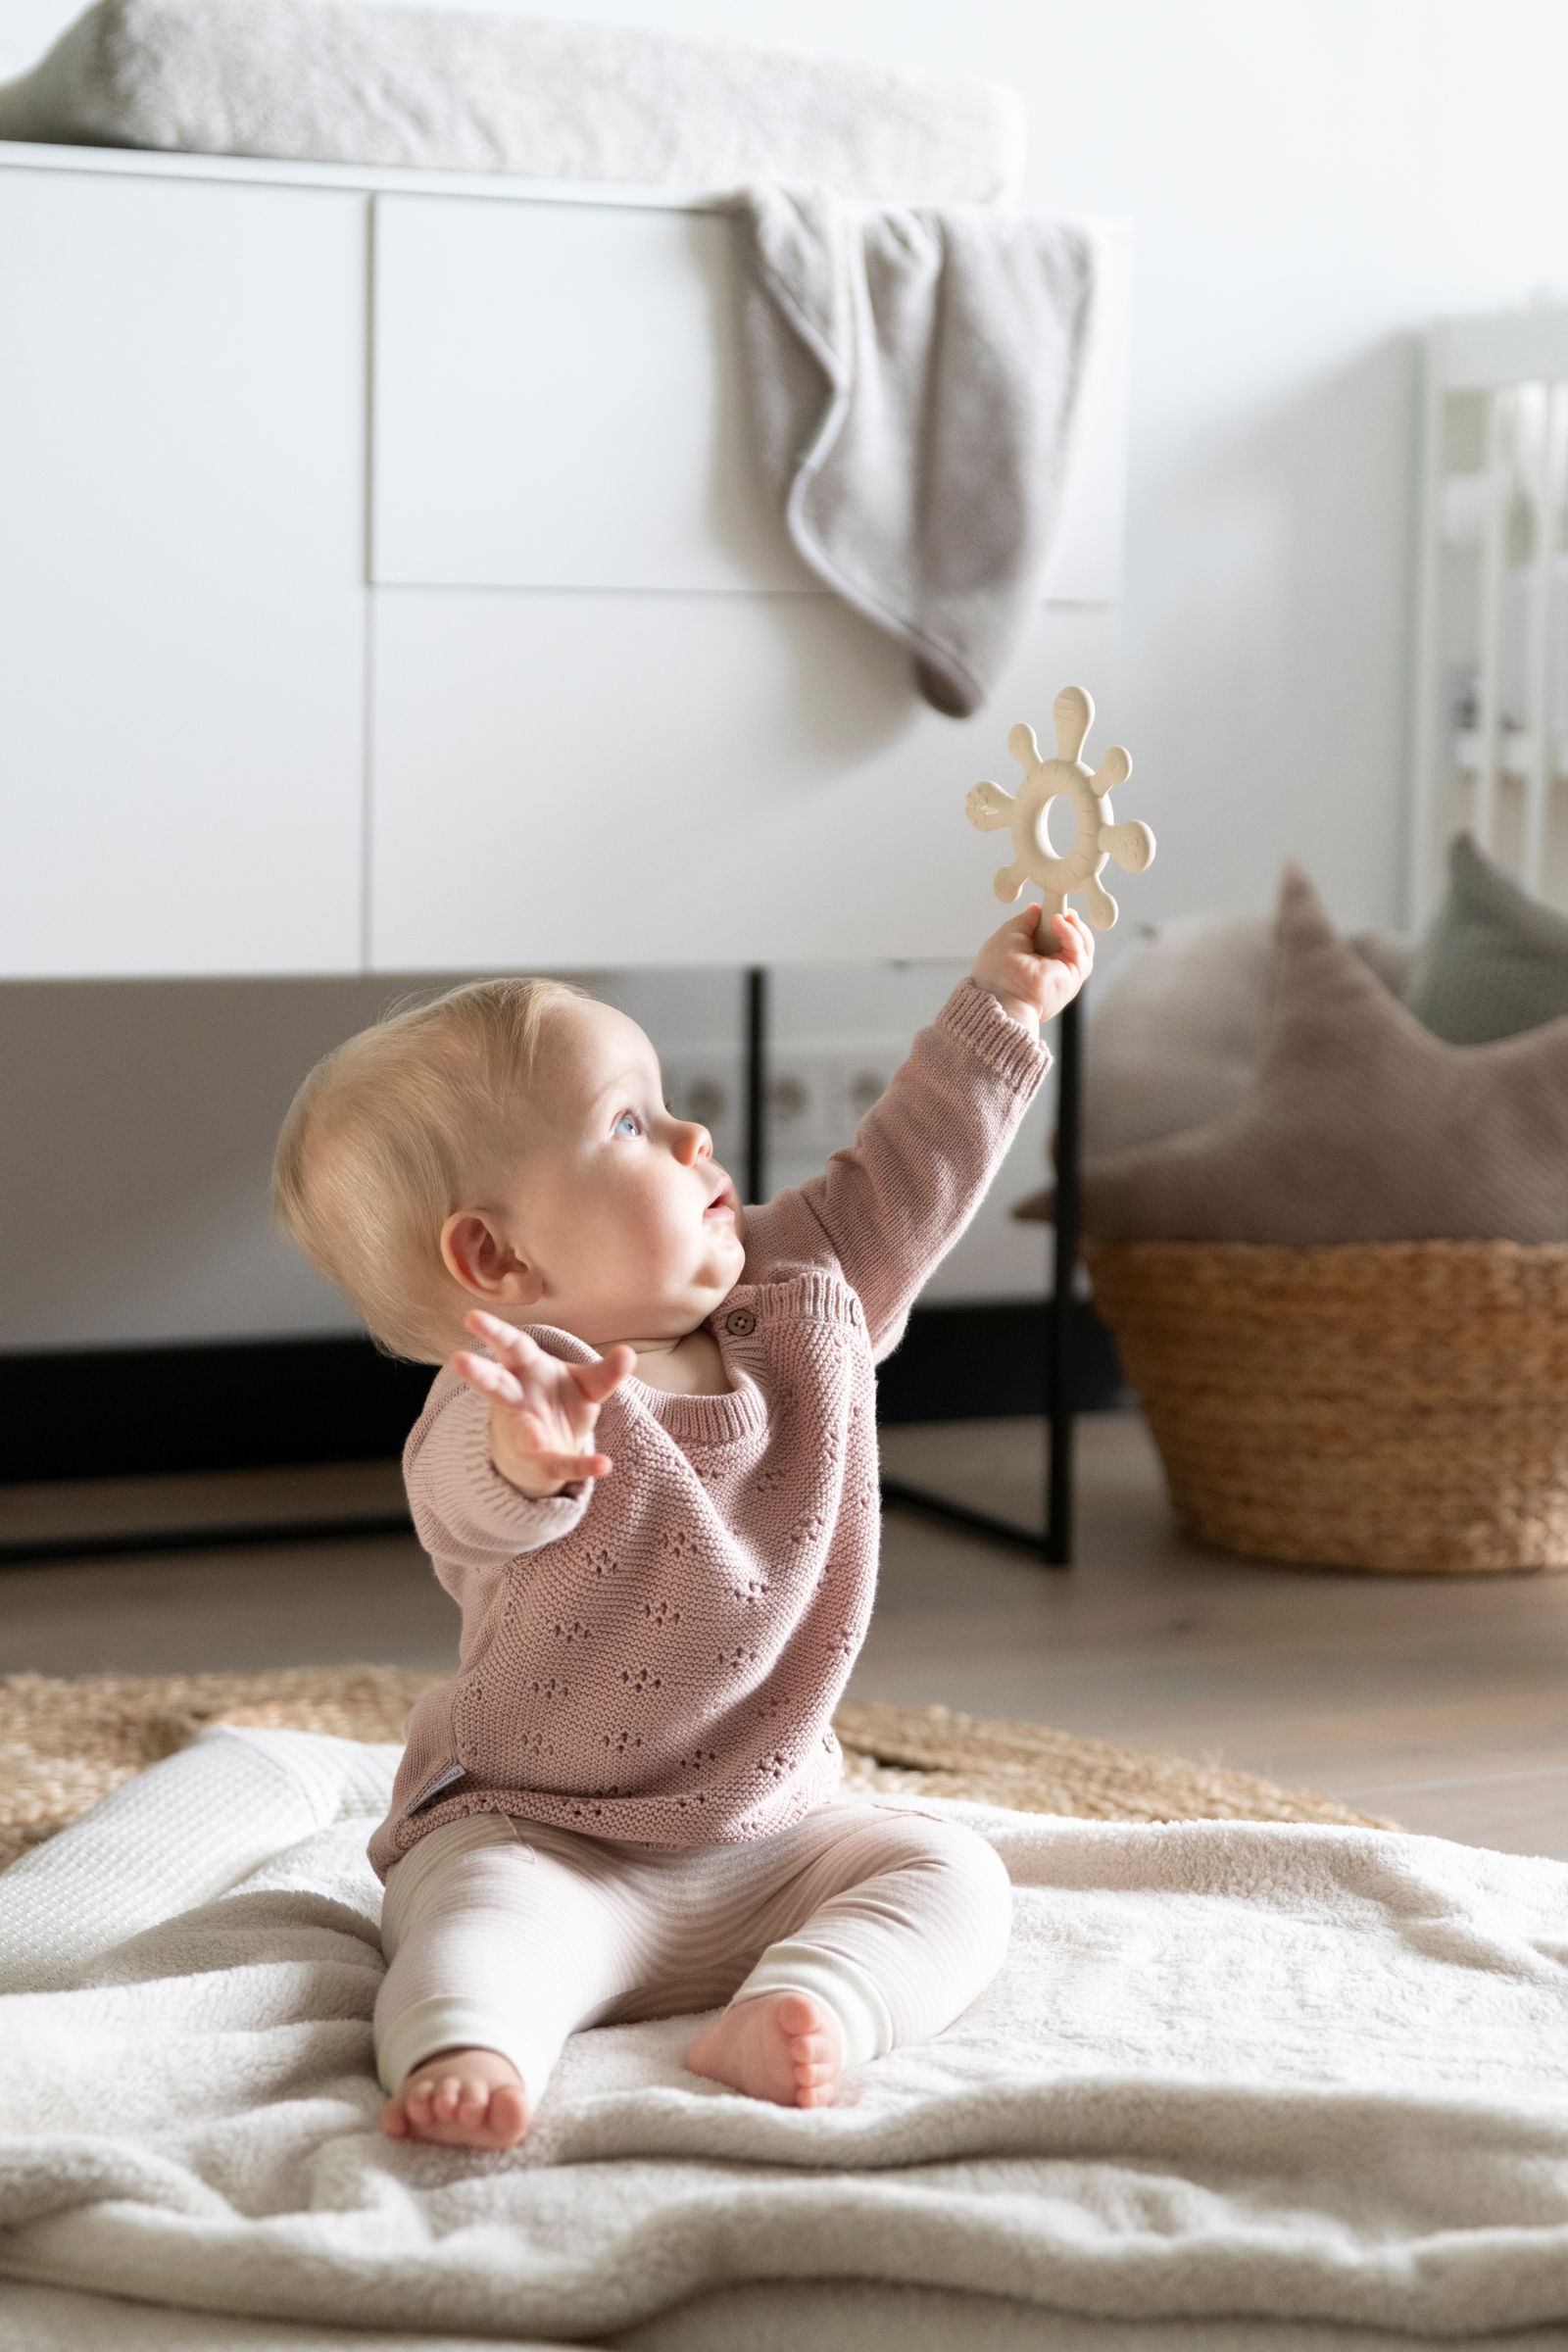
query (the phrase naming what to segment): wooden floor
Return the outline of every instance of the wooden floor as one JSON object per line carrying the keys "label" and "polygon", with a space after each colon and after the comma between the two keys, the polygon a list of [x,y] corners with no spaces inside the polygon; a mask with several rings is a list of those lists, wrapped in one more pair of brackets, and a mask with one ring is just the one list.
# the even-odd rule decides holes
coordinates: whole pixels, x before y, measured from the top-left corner
{"label": "wooden floor", "polygon": [[[1171,1532],[1153,1455],[1136,1416],[1108,1414],[1082,1423],[1079,1564],[1064,1576],[901,1511],[887,1518],[881,1600],[853,1687],[858,1694],[1042,1721],[1118,1740],[1210,1758],[1341,1797],[1428,1833],[1568,1860],[1568,1577],[1378,1578],[1259,1567],[1187,1546]],[[442,1668],[454,1655],[455,1615],[410,1537],[382,1537],[7,1567],[0,1576],[0,1671],[154,1673],[370,1659]],[[310,1518],[397,1507],[396,1471],[387,1465],[0,1492],[0,1542],[85,1527],[211,1525],[216,1515]],[[1038,1494],[1039,1424],[1007,1420],[887,1432],[888,1467],[995,1509],[1025,1513]]]}

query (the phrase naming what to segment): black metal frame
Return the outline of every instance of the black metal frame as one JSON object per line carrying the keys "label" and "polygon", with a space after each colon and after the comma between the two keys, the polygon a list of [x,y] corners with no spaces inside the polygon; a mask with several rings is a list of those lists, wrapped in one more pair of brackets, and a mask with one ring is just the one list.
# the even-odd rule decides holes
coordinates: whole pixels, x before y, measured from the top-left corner
{"label": "black metal frame", "polygon": [[766,1200],[768,1192],[767,1112],[769,1020],[769,974],[764,967],[751,967],[745,974],[744,1001],[744,1200],[757,1203]]}
{"label": "black metal frame", "polygon": [[[1057,1048],[1056,1152],[1053,1288],[1043,1313],[1048,1428],[1043,1528],[1035,1528],[970,1506],[903,1479],[882,1477],[883,1503],[935,1517],[976,1536],[1024,1551],[1047,1567],[1065,1570],[1072,1565],[1074,1523],[1074,1447],[1072,1377],[1072,1311],[1079,1232],[1081,1068],[1080,1004],[1075,998],[1060,1014]],[[745,974],[744,1155],[747,1200],[759,1201],[767,1198],[767,1125],[768,973],[755,966]]]}

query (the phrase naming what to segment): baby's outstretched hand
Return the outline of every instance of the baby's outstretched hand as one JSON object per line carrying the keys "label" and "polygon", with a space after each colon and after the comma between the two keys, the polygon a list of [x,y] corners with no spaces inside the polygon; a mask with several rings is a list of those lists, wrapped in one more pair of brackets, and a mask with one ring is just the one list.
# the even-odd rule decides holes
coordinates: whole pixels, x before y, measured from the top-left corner
{"label": "baby's outstretched hand", "polygon": [[573,1482],[609,1475],[611,1459],[589,1447],[602,1403],[633,1371],[637,1357],[629,1347],[615,1347],[592,1364],[569,1364],[550,1355],[516,1328],[478,1309],[465,1317],[466,1327],[495,1349],[495,1359],[464,1351],[451,1358],[451,1368],[490,1402],[490,1454],[498,1472],[526,1495],[552,1496]]}
{"label": "baby's outstretched hand", "polygon": [[995,996],[1008,1015],[1033,1032],[1038,1022],[1052,1018],[1076,995],[1088,976],[1094,961],[1093,938],[1085,922],[1074,912],[1058,913],[1053,919],[1053,945],[1046,954],[1035,948],[1041,909],[1030,902],[984,944],[973,967],[972,978]]}

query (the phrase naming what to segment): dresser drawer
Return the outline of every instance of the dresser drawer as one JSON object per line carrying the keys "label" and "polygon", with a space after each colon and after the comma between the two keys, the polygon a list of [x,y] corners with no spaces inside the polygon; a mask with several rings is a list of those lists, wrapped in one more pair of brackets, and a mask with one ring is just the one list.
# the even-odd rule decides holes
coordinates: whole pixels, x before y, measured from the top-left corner
{"label": "dresser drawer", "polygon": [[382,196],[375,211],[373,386],[372,578],[379,584],[734,591],[813,587],[764,498],[751,459],[738,354],[736,228],[723,215],[613,205]]}
{"label": "dresser drawer", "polygon": [[385,971],[861,961],[912,956],[969,956],[1002,917],[992,891],[999,836],[980,837],[964,822],[964,794],[979,776],[1016,774],[1004,749],[1005,722],[1027,712],[1048,728],[1052,695],[1069,677],[1107,697],[1115,670],[1115,612],[1094,607],[1041,609],[988,709],[962,723],[942,717],[912,695],[906,656],[866,622],[826,597],[660,596],[633,593],[396,588],[375,593],[369,961]]}

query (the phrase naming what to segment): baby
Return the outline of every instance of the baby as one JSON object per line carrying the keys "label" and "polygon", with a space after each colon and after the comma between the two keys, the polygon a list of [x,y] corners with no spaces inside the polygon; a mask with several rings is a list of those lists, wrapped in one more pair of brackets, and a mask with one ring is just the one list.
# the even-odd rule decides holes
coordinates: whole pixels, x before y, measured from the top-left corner
{"label": "baby", "polygon": [[841,1759],[830,1722],[870,1619],[879,1533],[873,1364],[899,1342],[913,1296],[970,1219],[1051,1060],[1037,1028],[1079,990],[1093,956],[1077,917],[1056,917],[1051,955],[1034,951],[1038,909],[1028,906],[997,932],[847,1149],[811,1183],[744,1211],[704,1129],[667,1111],[654,1049],[630,1019],[558,982],[508,979],[468,985],[354,1037],[311,1073],[291,1109],[277,1151],[278,1214],[389,1350],[443,1363],[404,1458],[415,1526],[462,1614],[459,1672],[415,1707],[391,1809],[369,1848],[386,1887],[376,2046],[389,2135],[494,2149],[521,2140],[568,2034],[586,2025],[717,2009],[685,2056],[688,2069],[756,2097],[804,2108],[833,2103],[844,2071],[950,2026],[1000,1969],[1009,1929],[1009,1885],[993,1848],[956,1823],[837,1794]]}

